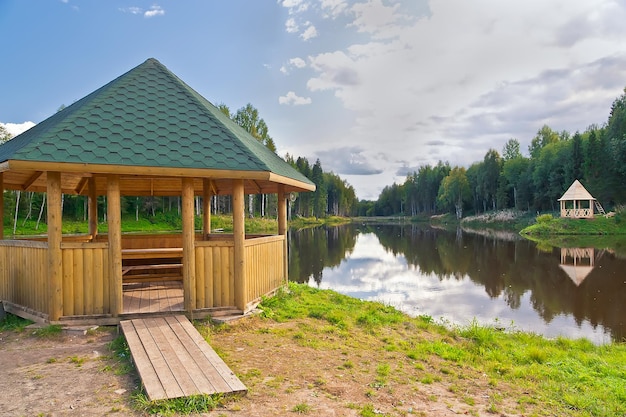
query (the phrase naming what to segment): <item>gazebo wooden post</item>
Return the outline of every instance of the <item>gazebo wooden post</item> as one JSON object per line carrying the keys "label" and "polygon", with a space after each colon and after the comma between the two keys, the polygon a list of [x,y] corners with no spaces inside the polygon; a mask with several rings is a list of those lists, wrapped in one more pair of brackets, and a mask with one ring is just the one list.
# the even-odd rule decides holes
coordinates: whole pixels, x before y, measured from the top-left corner
{"label": "gazebo wooden post", "polygon": [[109,275],[110,283],[110,304],[113,317],[118,317],[123,311],[122,276],[122,259],[121,252],[122,248],[121,241],[121,214],[120,191],[120,180],[118,175],[109,175],[107,178],[107,206],[108,240]]}
{"label": "gazebo wooden post", "polygon": [[234,252],[234,300],[237,308],[245,312],[245,308],[247,303],[247,286],[245,270],[245,211],[244,184],[243,179],[235,179],[233,182],[233,226]]}
{"label": "gazebo wooden post", "polygon": [[285,188],[283,184],[278,185],[278,234],[284,236],[284,247],[283,268],[284,280],[287,281],[288,279],[288,253],[287,230],[287,196],[285,192]]}
{"label": "gazebo wooden post", "polygon": [[92,240],[95,240],[98,232],[98,218],[97,203],[96,182],[94,177],[90,177],[88,181],[88,232]]}
{"label": "gazebo wooden post", "polygon": [[62,233],[62,208],[61,176],[60,172],[47,172],[47,187],[48,205],[47,212],[48,234],[48,298],[49,321],[57,321],[63,314],[63,304],[62,281],[63,277],[62,268],[62,253],[61,249]]}
{"label": "gazebo wooden post", "polygon": [[210,187],[211,185],[211,180],[205,178],[203,181],[203,201],[202,205],[203,221],[203,240],[207,239],[208,236],[211,232],[211,202],[212,192]]}
{"label": "gazebo wooden post", "polygon": [[0,240],[4,239],[4,228],[3,224],[4,218],[4,197],[3,199],[4,191],[3,174],[4,173],[0,172]]}
{"label": "gazebo wooden post", "polygon": [[187,312],[191,313],[196,307],[196,286],[195,263],[195,253],[194,240],[195,236],[194,219],[194,193],[193,178],[182,178],[182,222],[183,272],[184,307]]}

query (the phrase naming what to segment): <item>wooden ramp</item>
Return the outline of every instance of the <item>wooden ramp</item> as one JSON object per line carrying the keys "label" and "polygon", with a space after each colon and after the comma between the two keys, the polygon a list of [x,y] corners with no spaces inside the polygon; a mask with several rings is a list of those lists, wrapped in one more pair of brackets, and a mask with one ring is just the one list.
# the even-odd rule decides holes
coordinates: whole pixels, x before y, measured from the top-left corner
{"label": "wooden ramp", "polygon": [[209,345],[184,315],[137,319],[121,321],[120,325],[129,346],[134,362],[144,386],[147,395],[150,400],[168,399],[196,395],[222,393],[226,394],[245,393],[247,389]]}

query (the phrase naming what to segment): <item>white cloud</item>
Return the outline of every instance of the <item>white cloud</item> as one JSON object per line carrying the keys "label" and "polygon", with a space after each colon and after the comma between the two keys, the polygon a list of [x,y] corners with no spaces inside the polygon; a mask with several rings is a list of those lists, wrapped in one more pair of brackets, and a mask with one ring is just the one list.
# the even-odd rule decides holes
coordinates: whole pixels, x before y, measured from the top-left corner
{"label": "white cloud", "polygon": [[28,122],[18,123],[0,123],[12,136],[16,136],[20,134],[29,129],[35,125],[35,123],[30,121],[26,121]]}
{"label": "white cloud", "polygon": [[289,60],[288,64],[281,66],[280,71],[281,73],[285,74],[289,74],[291,69],[294,68],[301,69],[306,67],[306,62],[301,58],[297,57]]}
{"label": "white cloud", "polygon": [[139,7],[133,6],[125,8],[119,8],[118,10],[124,13],[128,13],[136,15],[140,15],[143,14],[143,9]]}
{"label": "white cloud", "polygon": [[304,105],[311,104],[312,100],[310,97],[301,97],[297,95],[294,91],[290,91],[284,96],[280,96],[278,100],[279,104],[290,105]]}
{"label": "white cloud", "polygon": [[289,9],[289,13],[292,14],[301,13],[307,11],[309,8],[309,3],[302,0],[285,0],[282,2],[282,6]]}
{"label": "white cloud", "polygon": [[293,66],[300,69],[305,67],[306,66],[306,62],[301,58],[297,57],[289,60],[289,63]]}
{"label": "white cloud", "polygon": [[163,10],[160,6],[156,5],[152,5],[151,8],[144,13],[144,17],[149,18],[157,16],[160,16],[165,14],[165,10]]}
{"label": "white cloud", "polygon": [[287,20],[285,24],[286,30],[289,33],[296,33],[299,31],[299,27],[294,18],[291,18]]}
{"label": "white cloud", "polygon": [[321,9],[328,14],[324,17],[336,18],[344,12],[348,7],[348,3],[344,0],[321,0]]}
{"label": "white cloud", "polygon": [[307,41],[318,36],[318,33],[314,25],[307,21],[305,24],[306,28],[300,35],[300,36],[303,40]]}

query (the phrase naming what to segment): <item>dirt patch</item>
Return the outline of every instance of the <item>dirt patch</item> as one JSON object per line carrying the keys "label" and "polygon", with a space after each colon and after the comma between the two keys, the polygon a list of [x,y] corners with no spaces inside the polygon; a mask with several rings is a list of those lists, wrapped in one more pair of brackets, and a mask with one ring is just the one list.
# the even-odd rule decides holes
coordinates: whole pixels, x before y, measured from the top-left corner
{"label": "dirt patch", "polygon": [[[497,391],[507,387],[491,387],[486,376],[480,375],[460,364],[455,369],[446,364],[409,358],[395,349],[384,336],[347,336],[319,320],[307,319],[281,323],[252,317],[220,329],[208,328],[209,342],[250,390],[246,396],[227,400],[223,406],[205,415],[213,417],[236,416],[280,416],[301,414],[311,416],[404,416],[408,415],[441,416],[473,415],[477,416],[514,415],[505,410],[515,410],[515,404],[504,399]],[[0,393],[0,416],[139,416],[144,414],[133,409],[131,395],[138,383],[135,372],[120,375],[115,369],[117,362],[107,344],[118,335],[114,328],[87,335],[67,335],[44,339],[33,336],[30,331],[0,333]]]}
{"label": "dirt patch", "polygon": [[60,335],[43,338],[35,336],[28,329],[19,333],[10,331],[0,332],[0,368],[2,372],[0,379],[0,416],[123,416],[136,415],[129,406],[130,393],[137,387],[134,375],[117,375],[108,344],[116,335],[115,329],[97,331],[89,335]]}

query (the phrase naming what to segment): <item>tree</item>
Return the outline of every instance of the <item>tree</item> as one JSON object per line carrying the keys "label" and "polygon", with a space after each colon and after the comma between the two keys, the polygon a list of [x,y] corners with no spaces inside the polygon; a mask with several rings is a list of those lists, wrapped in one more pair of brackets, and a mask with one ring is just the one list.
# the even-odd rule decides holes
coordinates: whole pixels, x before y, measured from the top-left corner
{"label": "tree", "polygon": [[0,144],[4,143],[13,138],[12,137],[12,136],[5,127],[1,124],[0,125]]}
{"label": "tree", "polygon": [[512,138],[507,141],[502,150],[502,154],[504,161],[506,161],[517,158],[522,156],[520,149],[520,144],[518,140],[514,138]]}
{"label": "tree", "polygon": [[512,199],[509,200],[513,202],[513,207],[520,210],[520,189],[524,189],[524,181],[529,164],[529,160],[520,155],[520,156],[510,159],[504,161],[502,171],[502,175],[506,182],[507,189],[512,195]]}
{"label": "tree", "polygon": [[[234,121],[261,143],[276,154],[276,147],[274,141],[269,135],[269,130],[267,125],[263,119],[259,117],[259,111],[250,103],[240,109],[230,118]],[[255,206],[254,201],[254,195],[250,194],[248,204],[249,217],[254,217]],[[261,195],[260,210],[262,217],[265,212],[266,198],[264,194]],[[230,114],[228,107],[224,105],[217,107],[226,115]]]}
{"label": "tree", "polygon": [[311,179],[316,186],[316,190],[314,194],[313,201],[313,213],[315,217],[325,217],[327,206],[327,189],[324,182],[324,178],[323,171],[320,160],[317,159],[311,171]]}
{"label": "tree", "polygon": [[558,142],[560,139],[559,134],[551,129],[548,125],[543,125],[538,131],[535,137],[533,138],[529,147],[529,152],[532,158],[538,158],[540,150],[549,144]]}
{"label": "tree", "polygon": [[484,157],[483,162],[482,169],[480,170],[478,179],[483,203],[483,208],[486,212],[488,202],[490,202],[493,210],[496,210],[498,183],[500,175],[502,161],[500,156],[496,150],[490,149]]}
{"label": "tree", "polygon": [[442,180],[438,193],[438,199],[443,206],[450,207],[454,207],[457,219],[461,219],[462,217],[464,203],[470,198],[471,194],[469,183],[466,174],[465,168],[461,167],[454,167],[451,171],[449,175]]}

